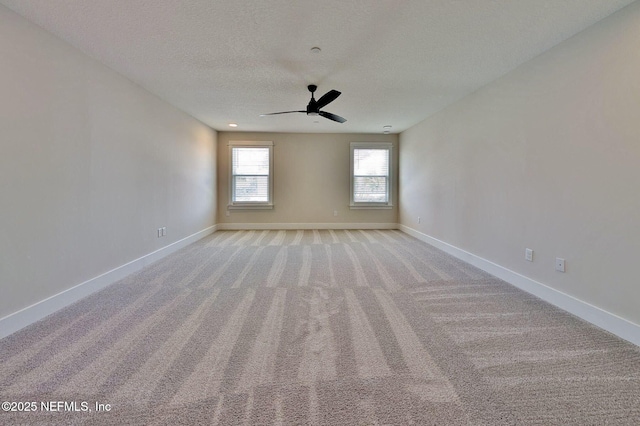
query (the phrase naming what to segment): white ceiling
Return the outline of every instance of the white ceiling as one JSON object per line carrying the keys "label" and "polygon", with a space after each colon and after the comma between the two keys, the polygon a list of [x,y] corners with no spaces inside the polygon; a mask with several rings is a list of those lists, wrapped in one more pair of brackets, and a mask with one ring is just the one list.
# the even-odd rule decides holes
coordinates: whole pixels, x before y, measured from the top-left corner
{"label": "white ceiling", "polygon": [[[0,0],[3,4],[215,129],[226,131],[230,122],[237,122],[239,131],[313,132],[381,132],[384,125],[391,125],[393,134],[402,131],[634,1],[622,0],[294,0]],[[343,95],[323,109],[348,119],[344,124],[302,114],[259,117],[261,113],[304,109],[309,99],[307,84],[319,85],[316,98],[332,88],[341,91]],[[319,54],[309,52],[314,45],[322,48]]]}

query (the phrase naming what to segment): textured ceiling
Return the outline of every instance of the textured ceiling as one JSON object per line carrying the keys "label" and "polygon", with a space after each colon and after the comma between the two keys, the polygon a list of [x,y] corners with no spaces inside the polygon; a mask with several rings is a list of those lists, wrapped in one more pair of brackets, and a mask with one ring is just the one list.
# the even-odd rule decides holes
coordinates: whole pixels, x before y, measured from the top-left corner
{"label": "textured ceiling", "polygon": [[[402,131],[632,2],[634,0],[359,0],[252,0],[86,0],[0,0],[6,6],[217,130],[230,130],[228,123],[237,122],[239,131],[317,132],[382,132],[382,125],[391,125],[393,134]],[[343,95],[324,109],[347,118],[344,124],[302,114],[259,117],[261,113],[304,109],[309,99],[307,84],[318,84],[318,96],[331,89],[339,90]],[[309,52],[314,45],[322,48],[319,54]]]}

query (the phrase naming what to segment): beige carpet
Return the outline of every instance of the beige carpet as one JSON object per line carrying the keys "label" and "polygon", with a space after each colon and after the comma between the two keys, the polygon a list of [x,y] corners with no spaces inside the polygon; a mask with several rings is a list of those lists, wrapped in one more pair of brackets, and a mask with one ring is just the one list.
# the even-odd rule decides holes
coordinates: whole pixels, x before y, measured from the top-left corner
{"label": "beige carpet", "polygon": [[[635,347],[398,231],[294,231],[221,231],[70,307],[0,341],[0,401],[35,402],[36,412],[0,412],[0,424],[91,424],[346,425],[468,425],[534,424],[547,425],[640,424],[640,349]],[[110,411],[95,412],[95,403],[110,404]],[[44,412],[42,402],[62,411]]]}

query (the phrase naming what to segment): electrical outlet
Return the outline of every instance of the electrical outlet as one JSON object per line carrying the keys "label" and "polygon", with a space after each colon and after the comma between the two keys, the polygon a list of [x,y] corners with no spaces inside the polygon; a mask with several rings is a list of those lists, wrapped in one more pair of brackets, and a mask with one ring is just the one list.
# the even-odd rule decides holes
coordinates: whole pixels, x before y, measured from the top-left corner
{"label": "electrical outlet", "polygon": [[533,250],[528,248],[526,248],[525,251],[525,260],[532,262],[533,260]]}
{"label": "electrical outlet", "polygon": [[163,229],[159,228],[157,230],[157,236],[159,239],[162,235],[162,230]]}
{"label": "electrical outlet", "polygon": [[230,215],[230,211],[228,210],[226,210],[225,214],[228,218]]}
{"label": "electrical outlet", "polygon": [[163,227],[162,230],[162,236],[166,236],[166,227]]}
{"label": "electrical outlet", "polygon": [[338,211],[336,210],[333,211],[333,216],[336,217],[338,216]]}
{"label": "electrical outlet", "polygon": [[556,258],[555,267],[556,271],[563,272],[564,274],[565,270],[565,259],[561,258]]}

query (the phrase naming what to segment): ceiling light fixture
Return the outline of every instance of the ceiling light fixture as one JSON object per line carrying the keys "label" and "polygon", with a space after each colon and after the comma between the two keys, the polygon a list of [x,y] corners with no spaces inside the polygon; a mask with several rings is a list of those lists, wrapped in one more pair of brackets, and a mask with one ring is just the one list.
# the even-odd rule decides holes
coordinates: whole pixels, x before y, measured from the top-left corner
{"label": "ceiling light fixture", "polygon": [[312,53],[316,53],[316,54],[321,52],[321,48],[317,47],[313,47],[310,49]]}
{"label": "ceiling light fixture", "polygon": [[384,126],[383,127],[383,133],[385,134],[389,134],[391,130],[392,125],[386,125]]}
{"label": "ceiling light fixture", "polygon": [[234,123],[229,123],[229,127],[234,127],[232,128],[238,127],[238,124]]}

